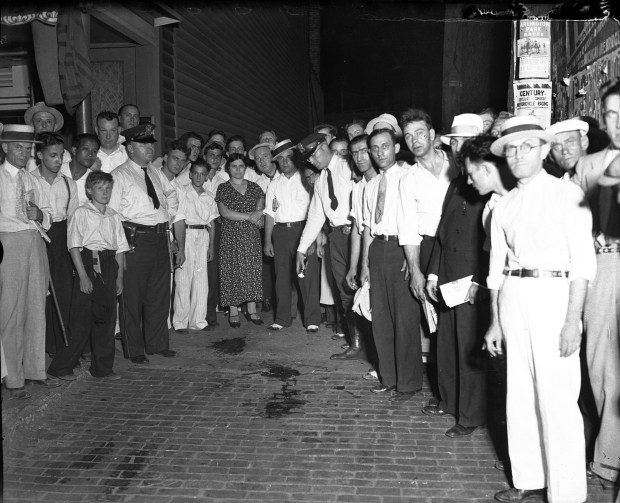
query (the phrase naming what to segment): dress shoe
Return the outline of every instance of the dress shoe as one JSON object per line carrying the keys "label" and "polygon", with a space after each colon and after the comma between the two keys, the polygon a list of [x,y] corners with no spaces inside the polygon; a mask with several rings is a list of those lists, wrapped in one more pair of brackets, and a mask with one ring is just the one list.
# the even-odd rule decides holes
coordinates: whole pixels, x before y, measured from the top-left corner
{"label": "dress shoe", "polygon": [[217,320],[211,321],[207,321],[210,327],[214,327],[215,328],[220,326],[219,322]]}
{"label": "dress shoe", "polygon": [[370,391],[374,393],[381,393],[390,392],[396,390],[396,385],[392,385],[390,386],[382,384],[379,384],[371,389]]}
{"label": "dress shoe", "polygon": [[261,311],[264,312],[270,312],[272,308],[271,304],[270,299],[264,299],[262,304],[262,308]]}
{"label": "dress shoe", "polygon": [[31,398],[31,394],[26,391],[23,387],[19,388],[11,388],[9,389],[10,395],[12,398],[23,399],[27,399]]}
{"label": "dress shoe", "polygon": [[187,335],[189,334],[189,330],[187,329],[175,329],[176,332],[183,335]]}
{"label": "dress shoe", "polygon": [[458,423],[446,431],[445,435],[451,438],[461,437],[470,435],[479,427],[475,426],[469,427],[463,426]]}
{"label": "dress shoe", "polygon": [[331,360],[367,360],[367,356],[364,348],[357,346],[350,346],[344,351],[340,353],[332,354],[330,357]]}
{"label": "dress shoe", "polygon": [[319,327],[316,325],[308,325],[307,330],[307,334],[313,334],[318,333]]}
{"label": "dress shoe", "polygon": [[144,355],[138,355],[140,356],[130,357],[129,359],[132,363],[137,364],[144,364],[149,363],[149,362],[148,358]]}
{"label": "dress shoe", "polygon": [[378,380],[378,375],[377,371],[373,370],[370,370],[365,374],[361,377],[365,380],[370,381],[374,381]]}
{"label": "dress shoe", "polygon": [[153,353],[167,358],[175,357],[177,354],[177,352],[173,350],[167,349],[165,349],[155,353]]}
{"label": "dress shoe", "polygon": [[264,324],[264,321],[261,319],[259,315],[255,313],[251,313],[250,315],[249,313],[249,321],[253,323],[254,325],[258,325],[259,326]]}
{"label": "dress shoe", "polygon": [[48,378],[40,380],[25,379],[25,384],[30,384],[37,385],[45,387],[52,388],[60,387],[61,383],[57,380],[53,380]]}
{"label": "dress shoe", "polygon": [[430,405],[430,404],[422,408],[422,411],[425,415],[430,416],[443,416],[447,414],[446,412],[439,407],[439,405]]}
{"label": "dress shoe", "polygon": [[499,492],[495,494],[495,500],[502,502],[543,502],[546,494],[546,489],[526,490],[514,488],[510,488]]}
{"label": "dress shoe", "polygon": [[283,329],[285,327],[281,325],[276,323],[274,323],[266,328],[269,331],[278,331]]}
{"label": "dress shoe", "polygon": [[409,392],[397,392],[388,398],[388,401],[393,402],[402,402],[407,401],[414,397],[417,393],[417,391],[413,391]]}
{"label": "dress shoe", "polygon": [[212,331],[214,330],[214,326],[210,325],[208,325],[198,330],[203,331]]}
{"label": "dress shoe", "polygon": [[111,381],[120,380],[121,376],[113,372],[102,377],[92,376],[92,374],[89,374],[92,378],[101,381]]}
{"label": "dress shoe", "polygon": [[64,375],[52,375],[52,378],[57,379],[68,381],[73,381],[77,380],[78,376],[74,374],[66,374]]}
{"label": "dress shoe", "polygon": [[235,328],[239,328],[240,326],[239,316],[238,315],[236,316],[229,316],[228,322],[229,322],[230,327]]}
{"label": "dress shoe", "polygon": [[346,337],[344,333],[334,333],[331,338],[333,340],[340,340]]}

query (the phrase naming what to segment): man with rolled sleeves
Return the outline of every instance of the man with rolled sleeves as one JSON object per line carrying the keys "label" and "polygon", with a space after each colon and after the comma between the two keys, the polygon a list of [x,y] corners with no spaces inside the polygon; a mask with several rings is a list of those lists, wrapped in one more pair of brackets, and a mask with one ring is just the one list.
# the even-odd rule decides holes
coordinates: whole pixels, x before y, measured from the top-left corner
{"label": "man with rolled sleeves", "polygon": [[600,92],[603,118],[610,145],[604,150],[581,158],[577,164],[573,180],[586,192],[593,214],[593,241],[596,252],[597,274],[589,286],[584,315],[584,323],[586,335],[586,357],[590,382],[600,422],[600,428],[595,442],[593,460],[590,467],[595,474],[606,481],[618,483],[620,468],[620,345],[619,339],[620,299],[620,210],[618,185],[620,169],[620,90],[620,79],[603,86]]}
{"label": "man with rolled sleeves", "polygon": [[368,142],[373,160],[380,170],[379,174],[367,183],[364,193],[363,216],[364,229],[360,281],[362,285],[368,280],[370,284],[370,300],[372,308],[372,330],[378,357],[378,369],[381,383],[371,390],[376,393],[394,392],[388,401],[397,402],[409,400],[422,388],[423,368],[420,336],[411,336],[412,328],[420,326],[420,312],[402,271],[402,265],[405,258],[404,252],[398,241],[398,192],[400,181],[409,168],[396,163],[396,155],[400,147],[392,128],[375,129],[369,136]]}
{"label": "man with rolled sleeves", "polygon": [[0,135],[0,145],[6,156],[5,162],[0,165],[0,240],[5,254],[0,265],[0,334],[5,355],[7,374],[5,384],[13,398],[26,399],[31,396],[24,388],[25,384],[32,383],[54,388],[58,383],[47,379],[45,368],[45,307],[49,273],[45,245],[40,232],[49,228],[52,218],[52,211],[46,193],[42,188],[39,179],[25,169],[34,143],[34,127],[25,125],[5,125]]}
{"label": "man with rolled sleeves", "polygon": [[491,153],[506,158],[509,168],[517,180],[517,186],[499,200],[493,210],[491,225],[491,256],[487,283],[491,299],[491,323],[484,340],[491,357],[503,354],[502,342],[506,344],[507,372],[506,411],[509,449],[514,487],[496,493],[495,498],[501,502],[529,501],[546,496],[550,503],[584,503],[587,497],[585,446],[583,422],[577,403],[581,379],[579,353],[581,338],[580,326],[587,289],[596,272],[596,259],[591,240],[592,218],[583,191],[574,185],[551,176],[543,170],[543,162],[555,140],[531,115],[509,118],[503,125],[500,138],[491,145]]}
{"label": "man with rolled sleeves", "polygon": [[161,170],[150,165],[154,157],[154,126],[149,123],[124,130],[128,160],[113,171],[114,185],[109,205],[114,210],[121,214],[130,249],[126,259],[125,285],[121,301],[120,322],[125,357],[135,364],[143,364],[149,361],[145,354],[158,354],[165,357],[174,357],[177,353],[169,348],[167,321],[170,299],[170,275],[171,261],[169,251],[168,231],[173,221],[175,234],[179,246],[174,267],[181,267],[184,261],[185,220],[175,220],[175,214],[178,207],[177,191],[171,184]]}
{"label": "man with rolled sleeves", "polygon": [[[331,265],[334,281],[339,292],[339,300],[346,319],[347,334],[353,347],[363,348],[363,339],[356,315],[352,310],[353,300],[353,292],[346,283],[349,258],[351,226],[350,212],[351,208],[351,195],[354,183],[351,170],[346,160],[333,154],[330,150],[324,134],[314,133],[304,138],[297,146],[303,157],[321,172],[314,186],[314,193],[309,208],[307,221],[297,248],[296,269],[298,274],[304,270],[307,251],[320,233],[326,220],[331,228],[328,238]],[[361,350],[355,354],[357,359],[365,359],[365,353]]]}

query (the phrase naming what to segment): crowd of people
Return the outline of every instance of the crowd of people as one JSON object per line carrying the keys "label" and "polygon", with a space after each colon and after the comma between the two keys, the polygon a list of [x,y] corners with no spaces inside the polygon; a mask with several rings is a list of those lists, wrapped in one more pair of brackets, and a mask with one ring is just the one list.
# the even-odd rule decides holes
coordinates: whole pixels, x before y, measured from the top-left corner
{"label": "crowd of people", "polygon": [[[486,423],[490,381],[488,368],[505,360],[505,417],[513,488],[496,493],[497,501],[585,502],[587,475],[615,483],[620,467],[620,343],[618,339],[620,272],[620,80],[601,87],[602,130],[595,119],[578,117],[543,128],[533,116],[515,116],[490,109],[455,116],[450,130],[438,135],[430,116],[421,108],[404,109],[399,118],[385,112],[367,123],[355,119],[341,128],[322,123],[300,141],[280,140],[273,129],[262,131],[251,149],[243,137],[214,129],[205,138],[191,131],[167,144],[156,159],[154,125],[141,122],[137,106],[126,104],[116,113],[104,110],[96,117],[96,134],[77,134],[69,145],[59,133],[64,119],[56,109],[39,102],[26,112],[23,125],[4,125],[0,138],[4,159],[0,167],[0,240],[5,254],[0,265],[0,330],[2,337],[4,383],[13,398],[30,398],[26,385],[55,387],[75,378],[74,370],[81,360],[90,359],[90,375],[99,379],[119,379],[114,367],[115,337],[121,338],[124,356],[137,365],[148,363],[148,355],[176,356],[170,347],[169,328],[182,333],[218,330],[218,312],[227,311],[229,326],[240,327],[242,314],[250,324],[262,325],[271,311],[270,333],[288,329],[298,313],[308,334],[316,334],[322,322],[333,327],[333,338],[345,344],[332,358],[368,360],[374,367],[362,378],[377,381],[371,390],[396,403],[409,400],[423,388],[421,332],[435,334],[436,395],[421,411],[429,417],[453,415],[456,423],[445,434],[452,438],[468,436]],[[46,370],[45,353],[53,359]]]}

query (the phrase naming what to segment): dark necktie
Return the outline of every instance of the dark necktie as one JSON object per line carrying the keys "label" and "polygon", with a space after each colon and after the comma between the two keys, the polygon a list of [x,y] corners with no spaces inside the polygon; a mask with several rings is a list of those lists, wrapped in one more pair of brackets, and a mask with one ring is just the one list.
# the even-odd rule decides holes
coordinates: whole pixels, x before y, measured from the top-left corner
{"label": "dark necktie", "polygon": [[160,201],[159,200],[153,184],[148,174],[146,166],[141,169],[144,171],[145,179],[147,190],[147,195],[152,199],[153,205],[155,209],[159,209],[160,205]]}
{"label": "dark necktie", "polygon": [[338,205],[338,201],[335,195],[332,177],[331,171],[330,170],[326,168],[327,174],[327,180],[329,199],[330,197],[331,202],[330,206],[333,211],[337,210]]}

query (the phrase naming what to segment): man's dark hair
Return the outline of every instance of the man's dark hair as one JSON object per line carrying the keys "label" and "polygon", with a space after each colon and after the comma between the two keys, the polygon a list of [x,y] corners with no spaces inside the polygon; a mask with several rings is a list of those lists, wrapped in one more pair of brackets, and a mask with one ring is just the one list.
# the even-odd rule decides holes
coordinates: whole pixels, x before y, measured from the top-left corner
{"label": "man's dark hair", "polygon": [[376,129],[372,131],[368,137],[368,144],[370,147],[371,140],[375,137],[381,134],[388,133],[391,138],[394,145],[398,144],[398,143],[394,130],[390,128],[379,128],[381,129]]}
{"label": "man's dark hair", "polygon": [[178,138],[180,139],[173,140],[169,143],[168,147],[167,152],[168,153],[174,150],[177,150],[185,153],[186,157],[190,158],[189,157],[191,150],[187,145],[187,140],[183,140],[182,138]]}
{"label": "man's dark hair", "polygon": [[403,132],[407,124],[413,122],[425,122],[429,130],[433,128],[432,120],[429,114],[424,110],[420,108],[414,108],[410,107],[405,110],[401,113],[399,123]]}
{"label": "man's dark hair", "polygon": [[[119,118],[122,114],[125,108],[132,107],[136,108],[139,112],[139,109],[137,105],[129,103],[125,104],[124,104],[119,108],[118,113]],[[108,120],[110,120],[109,118]]]}
{"label": "man's dark hair", "polygon": [[[42,132],[35,135],[35,140],[41,142],[35,144],[35,152],[37,153],[43,151],[47,148],[51,146],[60,145],[64,145],[64,139],[60,134],[51,132]],[[36,160],[37,164],[40,164],[40,160],[37,156]]]}
{"label": "man's dark hair", "polygon": [[338,134],[338,130],[336,126],[329,124],[319,124],[314,126],[313,131],[315,133],[319,133],[319,130],[327,128],[332,136],[336,136]]}
{"label": "man's dark hair", "polygon": [[202,156],[206,158],[206,153],[211,150],[219,150],[223,155],[224,149],[224,147],[217,142],[207,142],[207,144],[203,147],[202,152]]}
{"label": "man's dark hair", "polygon": [[358,143],[364,143],[368,148],[368,142],[369,136],[366,134],[361,134],[350,140],[349,145],[349,149],[351,150],[353,146],[357,144]]}
{"label": "man's dark hair", "polygon": [[467,139],[462,145],[458,156],[463,164],[467,158],[471,162],[475,163],[486,162],[490,162],[499,167],[505,164],[505,158],[494,155],[491,151],[491,144],[498,139],[493,136],[489,135],[480,135]]}
{"label": "man's dark hair", "polygon": [[612,95],[620,95],[620,78],[616,79],[605,82],[600,88],[599,91],[601,103],[601,106],[604,106],[604,103],[607,98]]}
{"label": "man's dark hair", "polygon": [[74,148],[78,149],[80,145],[83,141],[91,140],[97,143],[97,144],[99,148],[101,144],[99,139],[97,135],[89,133],[85,133],[81,134],[75,135],[72,145]]}
{"label": "man's dark hair", "polygon": [[349,144],[349,141],[347,137],[341,136],[336,136],[331,140],[330,145],[329,143],[330,149],[333,143],[342,142],[346,143],[348,148]]}
{"label": "man's dark hair", "polygon": [[223,131],[219,129],[214,129],[210,131],[209,132],[207,136],[208,140],[209,140],[215,135],[219,135],[223,136],[225,142],[227,138],[227,134]]}
{"label": "man's dark hair", "polygon": [[[91,189],[95,186],[101,183],[107,183],[114,184],[114,179],[111,174],[99,170],[97,171],[92,171],[87,177],[85,183],[85,189]],[[92,198],[87,193],[89,199]]]}
{"label": "man's dark hair", "polygon": [[201,148],[204,143],[204,139],[197,133],[191,131],[185,133],[178,138],[178,141],[182,141],[185,145],[184,149],[177,149],[180,150],[185,150],[186,147],[187,149],[187,143],[189,139],[193,138],[199,140]]}
{"label": "man's dark hair", "polygon": [[351,120],[349,123],[345,124],[344,128],[345,132],[352,126],[354,125],[358,125],[362,127],[363,128],[365,128],[366,124],[366,121],[359,119],[353,119],[355,120]]}
{"label": "man's dark hair", "polygon": [[199,155],[196,160],[190,166],[190,172],[193,172],[195,167],[204,167],[209,171],[210,169],[205,159],[202,155]]}
{"label": "man's dark hair", "polygon": [[98,128],[99,121],[102,119],[107,121],[111,121],[115,120],[120,124],[119,116],[115,113],[107,110],[101,112],[97,115],[95,123]]}
{"label": "man's dark hair", "polygon": [[497,117],[497,111],[492,107],[486,107],[481,109],[481,110],[477,112],[477,115],[481,115],[488,114],[490,114],[494,121]]}
{"label": "man's dark hair", "polygon": [[228,151],[229,145],[234,141],[239,141],[242,143],[244,151],[248,150],[247,149],[247,144],[244,138],[240,135],[233,135],[226,141],[225,150]]}

